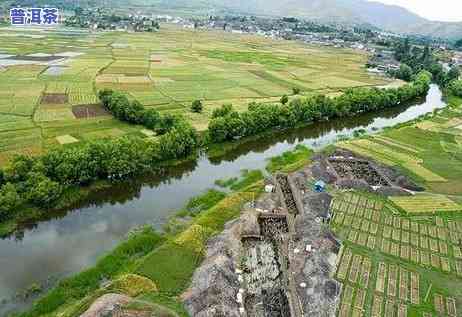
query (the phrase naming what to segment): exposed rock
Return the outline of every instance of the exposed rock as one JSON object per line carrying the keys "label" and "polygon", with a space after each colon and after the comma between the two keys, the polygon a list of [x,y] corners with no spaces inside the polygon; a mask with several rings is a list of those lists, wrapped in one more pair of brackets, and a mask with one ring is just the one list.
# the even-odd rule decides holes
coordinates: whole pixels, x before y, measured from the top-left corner
{"label": "exposed rock", "polygon": [[425,189],[416,184],[397,169],[358,155],[350,151],[342,149],[336,149],[328,158],[325,154],[319,153],[313,157],[314,162],[311,167],[311,171],[314,178],[323,180],[328,183],[337,185],[338,188],[353,189],[375,192],[384,195],[407,195],[409,191],[421,191]]}
{"label": "exposed rock", "polygon": [[294,272],[298,296],[303,308],[304,316],[335,316],[337,306],[339,302],[341,285],[331,277],[334,272],[338,249],[338,243],[330,232],[325,230],[322,223],[319,218],[328,212],[332,197],[326,193],[320,193],[306,192],[303,196],[304,211],[296,219],[295,227],[296,229],[296,238],[292,247],[301,250],[306,250],[306,246],[310,245],[313,251],[294,254],[291,258],[291,270]]}
{"label": "exposed rock", "polygon": [[109,293],[111,294],[106,294],[97,299],[90,307],[90,308],[84,313],[79,317],[102,317],[111,316],[115,313],[119,311],[121,306],[128,304],[132,298],[128,296],[124,295]]}
{"label": "exposed rock", "polygon": [[332,200],[332,196],[326,192],[318,193],[313,192],[309,192],[304,196],[303,204],[309,205],[310,211],[319,217],[326,218],[324,219],[330,218],[329,211],[330,205]]}
{"label": "exposed rock", "polygon": [[360,179],[342,179],[337,182],[337,186],[340,188],[349,189],[354,189],[368,191],[372,191],[372,187],[364,180]]}
{"label": "exposed rock", "polygon": [[314,178],[322,180],[327,183],[332,184],[330,183],[335,183],[337,180],[337,178],[334,172],[335,171],[330,170],[324,160],[320,160],[322,161],[317,161],[313,163],[311,168],[311,172]]}
{"label": "exposed rock", "polygon": [[226,225],[223,233],[211,239],[207,244],[207,258],[196,271],[193,276],[191,287],[182,295],[182,299],[188,312],[192,316],[201,316],[205,317],[214,316],[239,316],[239,306],[236,300],[236,295],[239,288],[238,276],[235,272],[235,266],[234,264],[238,257],[239,247],[240,243],[239,238],[240,227],[239,220],[234,220]]}
{"label": "exposed rock", "polygon": [[251,210],[250,210],[243,212],[241,216],[240,227],[240,235],[243,236],[258,236],[261,234],[260,227],[258,221],[258,217],[257,213]]}

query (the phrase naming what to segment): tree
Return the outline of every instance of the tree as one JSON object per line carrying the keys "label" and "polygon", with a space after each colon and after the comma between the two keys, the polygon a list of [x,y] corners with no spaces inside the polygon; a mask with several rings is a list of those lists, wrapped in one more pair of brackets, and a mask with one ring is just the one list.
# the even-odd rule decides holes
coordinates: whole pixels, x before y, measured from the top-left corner
{"label": "tree", "polygon": [[157,128],[160,123],[161,119],[161,115],[160,114],[157,110],[151,108],[143,112],[143,117],[142,121],[144,126],[149,129],[154,130]]}
{"label": "tree", "polygon": [[457,48],[462,48],[462,39],[458,39],[460,40],[456,41],[455,46]]}
{"label": "tree", "polygon": [[456,95],[457,96],[462,97],[462,80],[456,80],[458,81],[454,81],[450,84],[449,88],[452,94]]}
{"label": "tree", "polygon": [[159,123],[158,128],[157,130],[159,134],[164,134],[168,132],[176,125],[178,121],[182,120],[183,119],[179,117],[169,113],[168,113],[163,116],[162,117]]}
{"label": "tree", "polygon": [[225,104],[221,106],[221,108],[214,109],[212,113],[212,118],[216,118],[225,116],[233,112],[233,108],[232,104]]}
{"label": "tree", "polygon": [[300,88],[296,87],[294,87],[292,88],[293,94],[293,95],[297,95],[300,94]]}
{"label": "tree", "polygon": [[281,104],[286,105],[289,100],[288,96],[287,95],[283,95],[280,100]]}
{"label": "tree", "polygon": [[114,91],[110,89],[104,89],[98,92],[98,96],[104,107],[108,108],[109,104],[114,93]]}
{"label": "tree", "polygon": [[201,100],[194,100],[191,105],[191,111],[197,113],[201,113],[203,109],[203,105]]}
{"label": "tree", "polygon": [[10,213],[20,206],[23,202],[19,194],[15,185],[11,183],[7,183],[1,187],[0,194],[0,219],[8,217],[9,213]]}
{"label": "tree", "polygon": [[9,167],[5,171],[5,177],[6,181],[15,182],[21,182],[27,180],[27,175],[31,170],[35,162],[34,158],[24,155],[16,155],[13,159]]}
{"label": "tree", "polygon": [[454,66],[447,72],[445,80],[445,84],[448,85],[455,80],[458,80],[461,74],[459,69],[458,66]]}
{"label": "tree", "polygon": [[411,81],[413,73],[413,71],[411,67],[406,64],[402,63],[400,66],[399,70],[397,72],[396,77],[403,80],[407,81]]}
{"label": "tree", "polygon": [[62,192],[62,187],[56,182],[51,180],[43,174],[35,172],[31,172],[28,176],[27,184],[28,190],[28,200],[34,204],[41,207],[51,207],[51,204],[55,202],[60,196]]}

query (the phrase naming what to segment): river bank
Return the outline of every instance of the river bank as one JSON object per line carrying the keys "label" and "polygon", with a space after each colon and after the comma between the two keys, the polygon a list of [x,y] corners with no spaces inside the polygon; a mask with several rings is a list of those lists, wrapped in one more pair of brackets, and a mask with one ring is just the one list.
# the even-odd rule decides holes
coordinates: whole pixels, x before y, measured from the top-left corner
{"label": "river bank", "polygon": [[[156,246],[152,251],[139,255],[124,263],[120,262],[115,273],[101,272],[96,276],[109,276],[118,281],[122,274],[134,274],[147,277],[155,283],[156,291],[140,291],[137,287],[133,286],[126,289],[116,289],[107,281],[102,285],[94,282],[89,286],[86,277],[92,272],[97,272],[105,268],[99,264],[94,268],[86,271],[70,279],[61,281],[57,288],[36,303],[31,311],[22,316],[40,316],[46,313],[60,314],[62,316],[77,316],[88,308],[95,299],[105,293],[112,292],[132,293],[136,295],[137,300],[149,302],[156,305],[160,305],[169,310],[168,316],[188,316],[182,305],[179,297],[186,289],[193,273],[202,262],[207,241],[212,237],[222,231],[227,222],[238,217],[246,204],[256,200],[263,190],[262,174],[251,180],[242,179],[231,182],[224,180],[220,184],[245,184],[236,191],[221,197],[214,194],[196,199],[196,206],[206,206],[202,212],[191,214],[192,209],[185,208],[178,219],[184,220],[181,224],[162,237],[161,244]],[[460,100],[451,99],[449,108],[410,122],[402,123],[397,127],[388,129],[380,135],[388,135],[394,132],[406,131],[417,128],[428,127],[429,122],[439,122],[442,128],[445,124],[441,118],[446,118],[447,122],[458,123],[453,119],[460,117]],[[280,170],[288,172],[298,170],[309,163],[312,153],[305,148],[298,146],[295,152],[287,152],[270,160],[265,169],[273,173]],[[361,252],[361,247],[351,245],[346,242],[346,247],[353,248],[354,252]],[[392,178],[394,182],[402,182],[401,178],[397,176]],[[381,175],[391,174],[381,168]],[[424,272],[417,266],[413,265],[412,269]],[[343,232],[339,232],[340,236],[345,235],[345,240],[350,238]],[[316,173],[317,169],[313,166],[310,173]],[[248,177],[253,177],[254,173],[246,173]],[[334,217],[334,223],[338,225],[338,220]],[[106,258],[114,257],[111,252]],[[105,263],[105,258],[97,263]],[[366,136],[357,140],[369,139]],[[296,184],[305,184],[305,180]],[[446,281],[446,276],[439,279]],[[341,251],[339,258],[345,253]],[[124,246],[125,241],[117,250]],[[429,276],[433,279],[435,273]],[[333,154],[337,158],[340,154]],[[378,258],[384,262],[383,257]],[[381,180],[373,179],[372,182]],[[353,143],[358,139],[352,139]],[[377,259],[373,258],[374,264]],[[78,290],[87,289],[83,292]]]}
{"label": "river bank", "polygon": [[368,114],[351,119],[321,123],[304,128],[283,132],[258,140],[243,144],[232,152],[212,159],[202,156],[198,160],[181,164],[172,170],[166,170],[164,175],[151,179],[142,179],[119,185],[102,191],[89,202],[71,212],[48,221],[33,224],[19,235],[18,240],[10,239],[0,241],[0,248],[6,256],[5,268],[9,270],[2,278],[3,288],[0,292],[4,297],[37,281],[45,280],[51,274],[66,276],[94,264],[96,259],[108,250],[113,248],[131,228],[147,223],[153,224],[157,228],[161,228],[175,210],[180,210],[189,199],[214,186],[215,180],[235,177],[243,169],[265,169],[267,159],[293,149],[300,143],[313,148],[319,148],[336,141],[339,136],[352,135],[355,130],[363,129],[370,133],[411,119],[445,106],[441,93],[436,86],[432,86],[426,102],[422,104],[405,108],[392,109],[376,114]]}

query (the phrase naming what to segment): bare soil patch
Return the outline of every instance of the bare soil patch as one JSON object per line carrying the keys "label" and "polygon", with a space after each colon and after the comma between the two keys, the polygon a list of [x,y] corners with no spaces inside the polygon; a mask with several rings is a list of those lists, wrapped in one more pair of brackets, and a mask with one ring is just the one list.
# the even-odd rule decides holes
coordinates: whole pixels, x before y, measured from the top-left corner
{"label": "bare soil patch", "polygon": [[41,100],[41,104],[63,104],[67,103],[69,98],[67,94],[59,93],[44,93],[42,96]]}
{"label": "bare soil patch", "polygon": [[87,105],[80,105],[74,106],[72,107],[72,111],[75,117],[79,119],[86,118],[91,118],[101,116],[107,116],[111,114],[100,104],[89,104]]}

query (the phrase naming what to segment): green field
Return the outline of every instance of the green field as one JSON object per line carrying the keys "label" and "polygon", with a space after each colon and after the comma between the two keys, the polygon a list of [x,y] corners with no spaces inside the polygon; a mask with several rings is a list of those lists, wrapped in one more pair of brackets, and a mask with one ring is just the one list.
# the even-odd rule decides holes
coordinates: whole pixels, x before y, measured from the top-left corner
{"label": "green field", "polygon": [[[198,130],[206,130],[213,109],[225,103],[231,103],[239,110],[245,110],[249,102],[257,100],[264,102],[277,101],[284,94],[291,94],[294,87],[300,88],[302,94],[321,93],[336,93],[347,87],[378,85],[383,85],[385,80],[369,76],[363,66],[368,56],[349,50],[310,46],[290,41],[278,41],[251,35],[239,35],[215,31],[189,30],[170,25],[163,25],[159,33],[136,33],[112,32],[90,33],[83,31],[65,29],[47,30],[23,30],[3,28],[0,37],[2,44],[0,54],[7,54],[25,56],[31,54],[54,54],[62,56],[61,67],[50,68],[48,63],[37,61],[22,65],[0,66],[0,139],[4,140],[0,146],[0,164],[4,164],[16,153],[40,153],[50,147],[61,143],[55,138],[69,135],[81,142],[96,137],[112,137],[139,132],[142,128],[129,126],[107,116],[79,120],[72,111],[72,106],[98,103],[96,92],[103,88],[111,88],[125,92],[131,98],[160,111],[184,114]],[[190,102],[196,99],[203,99],[206,110],[201,114],[194,114],[189,111]],[[43,97],[51,94],[60,94],[66,98],[58,102],[44,102]]]}
{"label": "green field", "polygon": [[336,272],[336,277],[344,286],[338,316],[397,316],[402,317],[413,316],[460,316],[462,309],[462,250],[460,246],[462,235],[462,215],[457,213],[441,216],[416,216],[410,217],[406,214],[396,213],[390,202],[379,196],[350,194],[338,194],[331,207],[335,213],[331,227],[343,241],[343,245]]}
{"label": "green field", "polygon": [[378,135],[341,142],[339,146],[397,168],[425,187],[425,192],[409,196],[401,196],[385,198],[372,195],[337,193],[332,208],[335,214],[331,227],[343,241],[343,252],[337,268],[336,278],[345,286],[337,316],[460,316],[462,311],[462,239],[462,195],[461,106],[462,100],[449,96],[449,107],[410,123],[386,131]]}

